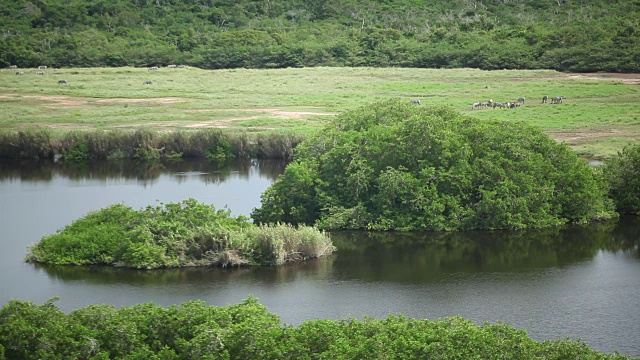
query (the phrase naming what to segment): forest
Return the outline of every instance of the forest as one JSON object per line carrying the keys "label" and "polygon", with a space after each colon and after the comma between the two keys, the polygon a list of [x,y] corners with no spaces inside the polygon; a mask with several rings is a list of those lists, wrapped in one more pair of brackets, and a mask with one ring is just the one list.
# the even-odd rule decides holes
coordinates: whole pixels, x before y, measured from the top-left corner
{"label": "forest", "polygon": [[41,65],[57,67],[80,67],[157,66],[180,64],[209,69],[238,68],[272,68],[330,66],[417,67],[421,68],[542,69],[577,72],[607,71],[612,72],[638,72],[640,61],[640,0],[483,0],[428,1],[408,0],[233,0],[137,0],[133,1],[109,0],[18,0],[13,2],[5,1],[0,9],[0,66],[35,67]]}

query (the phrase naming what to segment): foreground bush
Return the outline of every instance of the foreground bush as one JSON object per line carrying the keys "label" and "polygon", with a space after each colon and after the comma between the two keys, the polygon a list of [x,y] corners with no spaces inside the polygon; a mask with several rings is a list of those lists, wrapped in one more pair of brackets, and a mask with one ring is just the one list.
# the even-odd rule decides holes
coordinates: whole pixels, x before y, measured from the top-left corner
{"label": "foreground bush", "polygon": [[465,116],[448,108],[429,108],[413,106],[401,101],[386,101],[340,115],[316,135],[306,140],[297,147],[296,160],[287,167],[282,178],[270,186],[262,197],[262,207],[251,214],[255,221],[267,223],[279,221],[298,224],[314,224],[327,229],[428,230],[509,229],[553,226],[571,222],[578,223],[615,216],[613,207],[590,168],[565,145],[559,144],[537,129],[521,123],[482,121]]}
{"label": "foreground bush", "polygon": [[479,359],[629,359],[618,354],[606,355],[588,348],[584,343],[569,340],[540,342],[530,339],[525,332],[502,324],[478,326],[460,317],[450,318],[438,321],[416,320],[401,316],[393,316],[380,320],[369,318],[360,321],[353,319],[336,321],[328,320],[307,321],[298,327],[282,325],[277,315],[271,313],[253,297],[239,304],[221,307],[207,306],[200,300],[164,308],[148,303],[117,309],[109,305],[91,305],[75,310],[68,315],[60,311],[51,301],[39,306],[29,302],[12,300],[0,309],[0,352],[0,359],[210,359]]}
{"label": "foreground bush", "polygon": [[625,213],[640,214],[640,144],[627,146],[609,161],[606,162],[603,168],[603,174],[605,180],[609,186],[609,195],[615,203],[617,211],[621,213]]}
{"label": "foreground bush", "polygon": [[217,210],[211,206],[190,199],[179,203],[169,203],[137,211],[122,204],[117,204],[88,214],[55,234],[43,237],[39,243],[29,248],[27,261],[40,263],[64,265],[68,264],[79,265],[95,264],[147,269],[165,267],[201,266],[279,265],[286,262],[303,260],[331,254],[334,248],[328,235],[311,227],[301,226],[296,228],[282,224],[257,226],[250,223],[245,216],[231,217],[229,210]]}

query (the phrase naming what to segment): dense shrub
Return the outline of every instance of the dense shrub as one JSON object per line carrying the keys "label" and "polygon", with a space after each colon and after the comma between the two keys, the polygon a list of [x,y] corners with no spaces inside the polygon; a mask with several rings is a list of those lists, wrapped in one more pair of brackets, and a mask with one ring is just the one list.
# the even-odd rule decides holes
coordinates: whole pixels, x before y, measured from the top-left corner
{"label": "dense shrub", "polygon": [[607,183],[609,187],[609,195],[615,203],[617,210],[621,213],[629,213],[640,214],[640,144],[626,146],[614,157],[605,163],[603,170],[604,179]]}
{"label": "dense shrub", "polygon": [[0,352],[4,347],[4,356],[11,360],[34,359],[300,359],[496,359],[629,359],[619,354],[606,355],[588,348],[582,341],[562,340],[538,342],[529,338],[525,331],[515,329],[503,324],[486,324],[479,326],[459,317],[450,318],[436,321],[416,320],[402,316],[390,316],[385,319],[310,320],[295,328],[282,324],[277,315],[271,313],[253,297],[238,304],[221,307],[208,306],[202,301],[193,301],[165,308],[150,303],[117,309],[109,305],[91,305],[75,310],[68,315],[62,312],[50,301],[41,306],[18,300],[11,300],[0,309]]}
{"label": "dense shrub", "polygon": [[280,265],[286,262],[303,260],[331,254],[334,248],[328,235],[313,228],[302,226],[296,228],[282,224],[258,226],[252,224],[244,216],[232,217],[229,210],[217,210],[211,206],[190,199],[179,203],[171,203],[153,206],[137,211],[119,203],[91,213],[67,226],[56,234],[43,237],[40,242],[30,248],[26,259],[31,262],[64,265],[98,264],[150,269],[164,267],[200,266]]}
{"label": "dense shrub", "polygon": [[296,160],[286,168],[284,176],[266,190],[262,197],[262,207],[251,214],[255,221],[267,223],[280,221],[297,224],[314,224],[331,229],[420,230],[509,229],[552,226],[572,222],[576,223],[610,217],[615,214],[592,170],[564,145],[557,143],[537,129],[521,123],[476,120],[447,108],[414,107],[397,99],[365,107],[339,116],[316,135],[303,142],[296,150]]}

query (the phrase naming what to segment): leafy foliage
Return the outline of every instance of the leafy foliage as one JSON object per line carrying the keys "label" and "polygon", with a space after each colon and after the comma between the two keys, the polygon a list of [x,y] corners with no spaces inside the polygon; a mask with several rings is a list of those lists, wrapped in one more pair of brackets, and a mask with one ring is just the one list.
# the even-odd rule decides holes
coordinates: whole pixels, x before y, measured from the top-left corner
{"label": "leafy foliage", "polygon": [[287,167],[284,175],[262,195],[262,207],[251,214],[255,221],[266,223],[280,221],[309,224],[331,229],[426,230],[507,229],[551,226],[572,222],[581,222],[614,216],[612,208],[591,169],[564,145],[558,144],[540,131],[521,123],[482,121],[464,116],[448,108],[416,107],[398,100],[380,103],[343,114],[327,125],[325,129],[301,144],[297,149],[296,161]]}
{"label": "leafy foliage", "polygon": [[258,227],[250,223],[245,216],[232,217],[229,210],[217,210],[211,206],[190,199],[179,203],[171,203],[148,207],[138,212],[122,204],[116,204],[88,214],[55,234],[43,237],[40,242],[29,249],[27,261],[63,265],[71,264],[76,265],[97,264],[149,269],[163,267],[202,266],[275,265],[280,265],[290,261],[297,261],[332,254],[334,248],[327,234],[303,225],[297,228],[282,224]]}
{"label": "leafy foliage", "polygon": [[33,67],[43,64],[59,67],[142,66],[184,63],[204,68],[273,68],[311,66],[477,67],[484,69],[548,68],[567,71],[637,71],[640,27],[637,22],[640,6],[637,2],[593,0],[587,3],[567,1],[432,1],[427,3],[413,0],[373,1],[350,0],[340,1],[267,1],[239,0],[231,2],[205,0],[201,1],[61,1],[33,1],[19,0],[6,5],[0,13],[3,35],[0,41],[0,66],[15,64],[21,67]]}
{"label": "leafy foliage", "polygon": [[617,210],[621,213],[629,213],[640,214],[640,145],[628,145],[613,158],[606,162],[603,171],[604,180],[609,184],[609,195],[615,203]]}
{"label": "leafy foliage", "polygon": [[65,315],[50,301],[41,306],[28,302],[12,300],[0,309],[0,350],[4,348],[6,358],[15,360],[30,359],[253,359],[366,359],[383,357],[387,359],[477,359],[509,358],[517,359],[628,359],[616,353],[609,355],[600,353],[588,348],[583,342],[567,340],[537,342],[529,338],[525,331],[514,329],[505,324],[486,324],[479,326],[458,316],[436,321],[416,320],[402,316],[390,316],[385,319],[312,320],[295,327],[281,324],[277,315],[269,313],[255,298],[251,297],[238,304],[221,307],[207,306],[201,301],[193,301],[165,308],[150,303],[117,309],[108,305],[89,305]]}

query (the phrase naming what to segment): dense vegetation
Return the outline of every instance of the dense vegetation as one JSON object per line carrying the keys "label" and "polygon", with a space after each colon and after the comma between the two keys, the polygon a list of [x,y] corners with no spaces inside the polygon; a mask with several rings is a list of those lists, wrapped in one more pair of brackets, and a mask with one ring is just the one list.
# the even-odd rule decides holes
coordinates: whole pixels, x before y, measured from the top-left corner
{"label": "dense vegetation", "polygon": [[243,158],[275,158],[288,159],[292,157],[294,147],[301,141],[302,136],[285,133],[253,134],[242,132],[225,132],[215,129],[187,130],[167,132],[140,128],[136,130],[116,130],[72,131],[61,133],[49,130],[0,131],[0,158],[21,159],[61,158],[65,160],[120,159],[129,158],[144,159],[201,157],[220,161],[236,157]]}
{"label": "dense vegetation", "polygon": [[590,349],[581,341],[561,340],[539,342],[529,338],[525,331],[515,329],[503,324],[487,324],[479,326],[459,317],[434,321],[409,319],[403,316],[390,316],[385,319],[312,320],[295,327],[282,324],[277,315],[271,313],[253,297],[239,304],[221,307],[207,306],[200,300],[164,308],[150,303],[117,309],[109,305],[92,305],[77,309],[68,314],[62,312],[50,301],[42,305],[12,299],[0,309],[0,359],[20,360],[25,359],[209,359],[431,359],[492,359],[497,358],[524,359],[629,359],[618,354],[606,355]]}
{"label": "dense vegetation", "polygon": [[604,179],[609,186],[609,196],[614,200],[618,212],[625,213],[640,214],[640,145],[628,145],[613,158],[605,163],[603,170]]}
{"label": "dense vegetation", "polygon": [[324,130],[300,144],[296,149],[295,161],[286,168],[283,177],[270,186],[262,196],[262,207],[253,211],[252,218],[259,223],[282,222],[297,224],[314,224],[327,229],[428,230],[507,229],[551,226],[572,222],[582,222],[614,216],[613,208],[592,170],[565,145],[557,143],[537,129],[518,122],[481,121],[465,116],[446,107],[436,108],[414,106],[403,101],[391,100],[342,114],[326,126]]}
{"label": "dense vegetation", "polygon": [[171,203],[148,207],[138,211],[119,203],[91,213],[67,226],[56,234],[43,237],[39,243],[30,247],[27,261],[62,265],[71,264],[76,265],[97,264],[149,269],[163,267],[205,266],[276,265],[327,255],[333,252],[334,248],[328,236],[314,228],[303,226],[296,228],[282,224],[258,226],[251,224],[245,216],[232,217],[228,210],[217,210],[212,206],[191,199],[178,203]]}
{"label": "dense vegetation", "polygon": [[471,67],[485,69],[504,69],[544,68],[568,71],[638,71],[640,60],[640,5],[638,1],[616,0],[575,1],[571,0],[470,0],[448,1],[393,0],[389,1],[355,0],[338,1],[244,0],[229,1],[211,0],[183,1],[163,0],[147,1],[18,0],[4,2],[0,12],[0,66],[34,67],[42,64],[56,67],[139,66],[178,64],[182,63],[204,68],[270,68],[312,66],[334,66]]}

